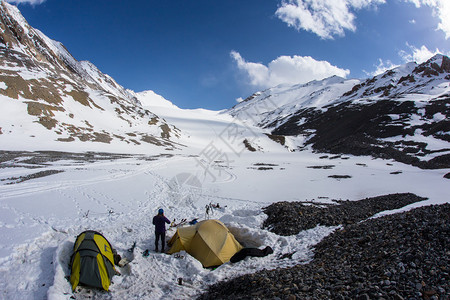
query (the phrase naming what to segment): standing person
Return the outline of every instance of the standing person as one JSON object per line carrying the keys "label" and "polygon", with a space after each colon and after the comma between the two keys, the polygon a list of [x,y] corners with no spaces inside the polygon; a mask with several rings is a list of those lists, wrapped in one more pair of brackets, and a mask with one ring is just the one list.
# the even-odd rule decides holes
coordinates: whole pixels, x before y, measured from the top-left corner
{"label": "standing person", "polygon": [[161,207],[158,211],[158,215],[154,216],[153,219],[153,225],[155,225],[155,251],[158,252],[158,245],[159,239],[161,239],[162,247],[161,245],[162,251],[161,249],[162,254],[164,252],[165,244],[165,240],[166,228],[165,223],[170,224],[170,222],[164,215],[164,211]]}

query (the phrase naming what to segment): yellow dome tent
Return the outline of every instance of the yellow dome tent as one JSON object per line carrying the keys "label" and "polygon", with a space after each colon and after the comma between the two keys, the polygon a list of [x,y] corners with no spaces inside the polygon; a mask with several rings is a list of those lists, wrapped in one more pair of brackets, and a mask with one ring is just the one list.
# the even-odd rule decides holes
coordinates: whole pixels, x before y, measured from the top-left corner
{"label": "yellow dome tent", "polygon": [[184,250],[202,263],[203,267],[210,267],[222,265],[224,263],[229,261],[231,257],[244,247],[236,240],[232,234],[224,224],[217,220],[204,220],[192,226],[178,228],[174,235],[168,243],[171,247],[168,252],[168,254],[172,254]]}

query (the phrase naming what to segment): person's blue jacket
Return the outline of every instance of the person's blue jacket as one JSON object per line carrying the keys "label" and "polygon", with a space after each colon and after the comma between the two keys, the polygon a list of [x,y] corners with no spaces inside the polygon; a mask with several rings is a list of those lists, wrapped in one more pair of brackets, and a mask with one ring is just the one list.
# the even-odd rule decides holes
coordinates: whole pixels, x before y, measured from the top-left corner
{"label": "person's blue jacket", "polygon": [[153,217],[153,225],[155,225],[155,233],[162,233],[166,232],[166,230],[165,223],[170,224],[170,222],[163,214],[159,214]]}

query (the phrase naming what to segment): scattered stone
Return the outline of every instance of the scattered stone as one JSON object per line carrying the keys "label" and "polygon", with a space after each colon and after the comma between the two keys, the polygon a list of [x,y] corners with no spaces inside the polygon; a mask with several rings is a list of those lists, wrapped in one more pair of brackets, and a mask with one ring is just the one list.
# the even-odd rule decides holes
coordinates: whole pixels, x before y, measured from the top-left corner
{"label": "scattered stone", "polygon": [[400,171],[393,171],[395,172],[390,172],[390,174],[395,175],[401,174],[404,172]]}
{"label": "scattered stone", "polygon": [[264,170],[262,171],[267,170],[273,170],[273,168],[271,167],[259,167],[256,169],[260,170]]}
{"label": "scattered stone", "polygon": [[249,150],[251,152],[256,152],[257,150],[257,148],[256,150],[246,138],[243,142],[247,150]]}
{"label": "scattered stone", "polygon": [[[198,299],[329,299],[448,299],[450,292],[450,225],[448,221],[450,213],[450,204],[421,207],[407,212],[374,218],[348,225],[325,238],[314,247],[315,258],[308,264],[273,270],[265,270],[242,276],[210,286],[205,294],[200,295]],[[390,195],[382,197],[396,198]],[[356,204],[356,211],[360,210]],[[397,194],[405,196],[409,194]],[[291,293],[285,293],[288,289]]]}
{"label": "scattered stone", "polygon": [[331,169],[335,167],[335,165],[324,165],[322,166],[309,166],[306,168],[317,169]]}
{"label": "scattered stone", "polygon": [[348,175],[331,175],[327,177],[337,179],[339,180],[340,179],[345,179],[352,178],[352,176]]}
{"label": "scattered stone", "polygon": [[264,209],[264,213],[268,214],[268,217],[263,224],[264,228],[268,228],[274,233],[285,236],[297,234],[301,231],[313,228],[318,225],[331,226],[346,225],[358,222],[368,218],[382,211],[397,209],[416,202],[422,201],[426,199],[410,193],[404,193],[400,194],[394,194],[369,198],[357,201],[350,201],[334,200],[337,204],[310,203],[298,202],[280,202],[272,204]]}

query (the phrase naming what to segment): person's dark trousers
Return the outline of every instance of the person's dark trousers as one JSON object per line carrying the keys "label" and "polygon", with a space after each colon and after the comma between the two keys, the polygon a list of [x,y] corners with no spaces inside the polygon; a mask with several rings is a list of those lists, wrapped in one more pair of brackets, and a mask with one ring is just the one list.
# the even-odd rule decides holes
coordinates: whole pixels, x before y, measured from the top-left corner
{"label": "person's dark trousers", "polygon": [[160,238],[161,240],[161,252],[164,252],[165,244],[165,232],[161,233],[159,233],[155,232],[156,239],[155,240],[155,251],[158,252],[158,244]]}

